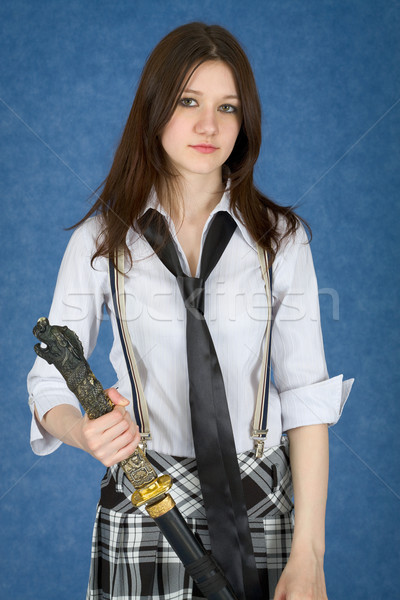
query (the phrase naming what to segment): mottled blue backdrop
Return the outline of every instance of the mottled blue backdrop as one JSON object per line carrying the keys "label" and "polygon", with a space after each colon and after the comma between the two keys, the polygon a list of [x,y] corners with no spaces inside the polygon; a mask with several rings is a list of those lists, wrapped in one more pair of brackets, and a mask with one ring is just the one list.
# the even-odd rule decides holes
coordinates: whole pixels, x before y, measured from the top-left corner
{"label": "mottled blue backdrop", "polygon": [[[32,328],[38,317],[48,313],[59,264],[70,234],[63,229],[78,220],[88,208],[88,197],[106,175],[134,94],[143,63],[156,42],[173,27],[194,20],[223,24],[241,39],[254,66],[264,110],[264,142],[257,172],[258,185],[282,204],[300,204],[299,210],[315,231],[312,245],[319,282],[329,374],[357,378],[341,422],[331,430],[331,469],[327,524],[326,574],[330,600],[399,598],[400,497],[399,458],[398,296],[399,292],[399,235],[400,3],[393,0],[269,0],[203,0],[199,2],[148,0],[68,0],[3,0],[0,10],[2,60],[0,106],[2,124],[1,205],[1,344],[3,364],[1,370],[0,597],[18,600],[83,600],[89,564],[90,539],[102,466],[76,449],[64,447],[45,459],[32,454],[28,440],[30,420],[25,380],[34,358]],[[106,387],[114,382],[103,343],[90,362]],[[106,322],[101,340],[110,341]]]}

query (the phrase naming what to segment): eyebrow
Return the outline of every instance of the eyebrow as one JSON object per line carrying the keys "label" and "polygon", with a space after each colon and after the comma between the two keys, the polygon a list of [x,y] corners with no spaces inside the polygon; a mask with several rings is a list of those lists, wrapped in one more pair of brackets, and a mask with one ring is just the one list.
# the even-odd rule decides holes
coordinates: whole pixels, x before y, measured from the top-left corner
{"label": "eyebrow", "polygon": [[[187,88],[183,90],[183,93],[191,93],[201,96],[205,95],[202,92]],[[222,99],[234,99],[239,100],[239,97],[236,95],[227,95],[222,97],[224,98]]]}

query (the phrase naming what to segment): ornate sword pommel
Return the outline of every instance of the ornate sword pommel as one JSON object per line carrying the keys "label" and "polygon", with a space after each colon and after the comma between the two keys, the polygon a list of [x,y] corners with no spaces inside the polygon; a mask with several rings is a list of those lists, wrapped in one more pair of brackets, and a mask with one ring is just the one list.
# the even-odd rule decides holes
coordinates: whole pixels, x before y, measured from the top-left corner
{"label": "ornate sword pommel", "polygon": [[95,419],[113,410],[114,406],[104,390],[101,384],[93,374],[88,363],[85,358],[82,345],[76,333],[65,326],[50,325],[48,318],[42,317],[38,321],[32,332],[46,347],[42,347],[40,342],[33,347],[37,355],[56,367],[64,378],[68,387],[76,396],[90,419]]}

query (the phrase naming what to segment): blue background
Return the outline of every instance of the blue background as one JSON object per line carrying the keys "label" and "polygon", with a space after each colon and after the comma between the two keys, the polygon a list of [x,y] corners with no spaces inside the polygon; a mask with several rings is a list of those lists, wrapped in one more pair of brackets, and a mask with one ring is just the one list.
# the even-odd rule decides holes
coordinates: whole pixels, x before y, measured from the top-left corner
{"label": "blue background", "polygon": [[[399,275],[399,235],[400,3],[388,0],[257,1],[205,0],[201,2],[146,0],[95,1],[3,0],[0,10],[2,65],[0,111],[2,123],[1,214],[2,389],[0,508],[1,529],[0,598],[68,600],[84,598],[88,572],[91,534],[102,466],[76,449],[64,447],[44,459],[32,454],[28,440],[30,421],[25,380],[34,358],[32,328],[38,317],[48,313],[59,264],[70,234],[62,229],[76,222],[89,207],[88,197],[107,173],[147,55],[163,35],[180,24],[194,20],[221,24],[236,34],[248,52],[258,82],[263,108],[263,147],[257,170],[257,184],[281,204],[299,204],[299,213],[310,221],[314,234],[312,247],[321,292],[321,306],[329,374],[357,378],[341,422],[331,430],[331,468],[327,523],[326,574],[329,600],[399,598],[400,535],[398,313]],[[90,362],[106,387],[114,382],[103,343]],[[106,322],[101,341],[110,341]],[[339,303],[339,315],[333,308],[332,293]]]}

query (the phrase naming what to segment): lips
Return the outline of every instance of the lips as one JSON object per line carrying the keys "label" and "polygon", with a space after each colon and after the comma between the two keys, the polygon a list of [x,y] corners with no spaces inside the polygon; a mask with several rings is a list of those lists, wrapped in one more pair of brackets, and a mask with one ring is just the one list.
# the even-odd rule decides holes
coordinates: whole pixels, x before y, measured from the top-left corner
{"label": "lips", "polygon": [[199,144],[197,145],[191,145],[190,147],[199,152],[205,154],[207,154],[215,152],[218,148],[210,144]]}

